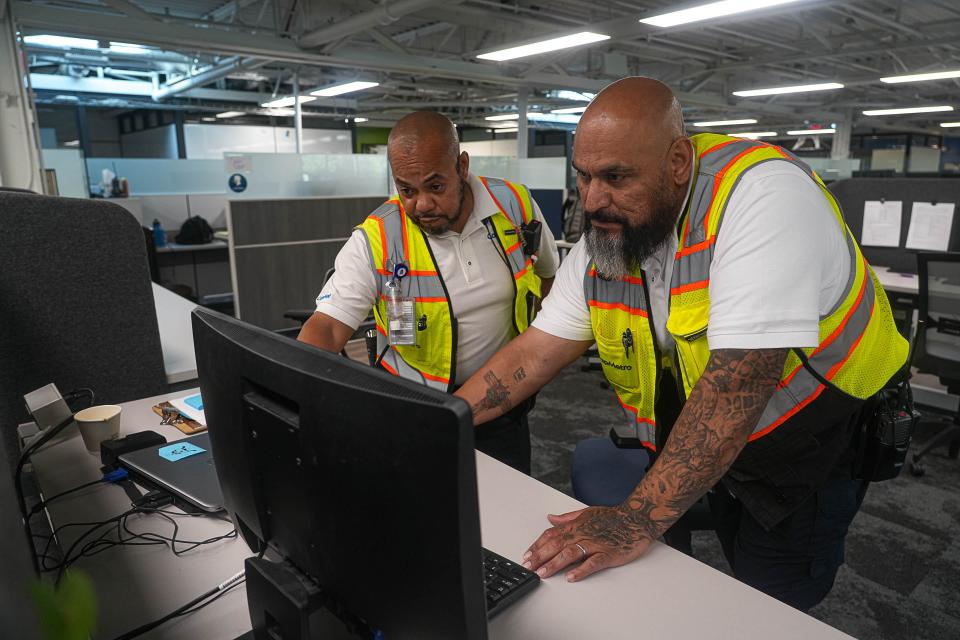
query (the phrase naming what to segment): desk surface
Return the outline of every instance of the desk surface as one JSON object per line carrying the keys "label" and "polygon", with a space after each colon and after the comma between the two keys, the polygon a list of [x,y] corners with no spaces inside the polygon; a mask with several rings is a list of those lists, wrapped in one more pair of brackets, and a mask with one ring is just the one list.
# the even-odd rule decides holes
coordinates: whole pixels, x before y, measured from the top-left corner
{"label": "desk surface", "polygon": [[[759,640],[850,638],[842,633],[658,542],[645,557],[627,566],[603,572],[577,584],[568,584],[561,575],[545,581],[538,589],[490,622],[490,639],[669,638]],[[100,597],[101,613],[97,639],[110,638],[167,613],[240,570],[250,552],[241,540],[218,542],[176,558],[163,547],[117,547],[76,563],[92,577]],[[583,506],[574,500],[478,452],[477,465],[482,537],[486,547],[515,560],[547,525],[545,514],[563,512]],[[239,587],[204,609],[163,626],[143,638],[195,638],[231,640],[250,628],[244,588]],[[48,448],[35,456],[35,466],[43,493],[49,496],[98,477],[99,459],[86,452],[77,433],[67,441]],[[55,501],[48,508],[53,525],[101,520],[123,512],[130,503],[119,486],[99,485]],[[172,427],[161,426],[149,408],[168,395],[123,404],[122,433],[150,428],[173,440],[183,435]],[[182,537],[197,540],[223,533],[230,525],[205,518],[179,518]],[[154,516],[141,516],[132,526],[145,532],[162,526]],[[67,529],[60,542],[69,545],[78,533]]]}
{"label": "desk surface", "polygon": [[872,266],[875,273],[884,289],[889,292],[902,293],[916,295],[918,294],[919,284],[918,276],[914,274],[905,274],[891,271],[888,267],[880,266]]}
{"label": "desk surface", "polygon": [[198,305],[153,282],[152,284],[167,383],[172,384],[197,378],[197,372],[191,321],[191,313]]}

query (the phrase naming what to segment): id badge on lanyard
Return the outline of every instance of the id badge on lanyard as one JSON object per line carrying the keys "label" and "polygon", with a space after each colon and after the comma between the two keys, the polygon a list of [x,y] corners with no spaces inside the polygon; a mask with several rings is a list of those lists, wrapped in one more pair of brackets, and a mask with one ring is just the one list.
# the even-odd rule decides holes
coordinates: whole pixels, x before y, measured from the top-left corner
{"label": "id badge on lanyard", "polygon": [[402,295],[400,281],[409,273],[406,264],[401,263],[394,266],[393,277],[384,284],[383,293],[387,312],[389,344],[393,346],[408,346],[416,344],[416,335],[415,302],[414,298]]}

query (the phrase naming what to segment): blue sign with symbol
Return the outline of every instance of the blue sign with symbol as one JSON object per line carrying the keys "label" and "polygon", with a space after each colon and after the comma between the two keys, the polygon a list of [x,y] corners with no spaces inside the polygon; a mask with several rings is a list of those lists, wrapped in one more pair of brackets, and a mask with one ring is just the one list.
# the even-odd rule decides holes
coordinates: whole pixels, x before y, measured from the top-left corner
{"label": "blue sign with symbol", "polygon": [[231,190],[238,193],[245,191],[247,187],[247,180],[242,174],[236,173],[229,177],[228,181],[228,185]]}
{"label": "blue sign with symbol", "polygon": [[188,442],[187,443],[177,442],[160,448],[157,453],[163,458],[169,461],[175,462],[206,451],[205,449]]}

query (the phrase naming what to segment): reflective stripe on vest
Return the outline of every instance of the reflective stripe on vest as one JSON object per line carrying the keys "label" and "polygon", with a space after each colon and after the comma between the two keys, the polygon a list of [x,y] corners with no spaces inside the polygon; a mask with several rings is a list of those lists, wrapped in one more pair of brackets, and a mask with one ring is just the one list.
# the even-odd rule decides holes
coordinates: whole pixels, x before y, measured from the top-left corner
{"label": "reflective stripe on vest", "polygon": [[[389,347],[380,363],[391,373],[440,390],[449,390],[456,375],[456,323],[445,286],[424,233],[405,212],[399,198],[394,197],[379,207],[357,228],[365,233],[370,251],[371,266],[376,276],[379,297],[374,309],[378,335],[378,354],[388,345],[388,330],[386,306],[382,296],[383,286],[392,276],[394,267],[401,262],[407,265],[410,274],[400,280],[402,295],[415,299],[415,317],[425,325],[425,329],[417,329],[417,345]],[[526,187],[493,178],[480,178],[503,214],[490,216],[497,243],[510,268],[516,293],[513,308],[514,333],[521,332],[529,326],[535,301],[540,295],[540,281],[533,271],[532,261],[523,254],[519,226],[532,215],[532,202]]]}
{"label": "reflective stripe on vest", "polygon": [[[773,145],[713,134],[701,134],[692,137],[698,166],[680,233],[671,284],[670,313],[666,326],[676,341],[677,363],[685,397],[689,395],[705,368],[710,355],[706,336],[709,317],[709,275],[715,242],[730,195],[747,170],[769,161],[787,161],[799,167],[816,182],[835,213],[837,223],[844,232],[852,271],[839,302],[820,321],[818,347],[805,349],[811,367],[850,396],[863,399],[872,395],[896,373],[906,360],[907,344],[895,328],[887,299],[844,222],[839,205],[816,174],[792,154]],[[789,353],[781,379],[750,438],[759,439],[798,414],[822,393],[825,387],[803,367],[797,355]],[[641,416],[654,421],[652,402],[642,400],[654,397],[656,388],[648,374],[646,383],[630,388],[617,388],[622,403],[642,407]],[[605,318],[606,310],[590,308],[595,335],[600,324],[612,322],[624,330],[624,318]],[[591,294],[595,301],[614,295],[610,290],[618,285],[597,279]],[[657,367],[656,357],[641,357],[640,366]],[[649,441],[649,433],[638,429],[637,437]]]}

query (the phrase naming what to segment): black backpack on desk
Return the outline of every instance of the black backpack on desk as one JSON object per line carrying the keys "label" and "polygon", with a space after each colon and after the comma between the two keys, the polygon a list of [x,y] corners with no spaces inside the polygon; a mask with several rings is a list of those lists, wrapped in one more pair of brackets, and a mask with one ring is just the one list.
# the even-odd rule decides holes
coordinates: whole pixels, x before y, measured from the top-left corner
{"label": "black backpack on desk", "polygon": [[204,218],[199,216],[194,216],[187,219],[183,224],[179,232],[175,238],[175,243],[189,245],[211,243],[214,234],[212,228]]}

